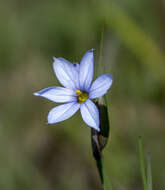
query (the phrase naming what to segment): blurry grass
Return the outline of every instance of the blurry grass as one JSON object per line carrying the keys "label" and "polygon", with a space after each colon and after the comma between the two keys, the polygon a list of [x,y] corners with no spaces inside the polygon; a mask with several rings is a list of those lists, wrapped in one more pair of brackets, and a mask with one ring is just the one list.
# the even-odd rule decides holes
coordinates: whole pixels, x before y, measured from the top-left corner
{"label": "blurry grass", "polygon": [[164,54],[155,42],[151,39],[149,35],[148,35],[136,24],[134,20],[129,17],[127,13],[114,3],[112,2],[104,6],[104,11],[106,15],[106,23],[109,27],[110,30],[111,28],[114,32],[123,42],[137,57],[137,58],[141,60],[153,74],[156,78],[158,78],[161,82],[165,82],[165,74],[164,76],[165,70],[164,62],[165,60],[165,56]]}
{"label": "blurry grass", "polygon": [[101,26],[101,31],[100,29],[101,33],[100,41],[99,52],[98,62],[95,66],[96,74],[97,78],[100,74],[102,74],[104,69],[103,66],[105,64],[102,64],[103,50],[104,36],[104,31],[105,23],[105,19],[103,18]]}
{"label": "blurry grass", "polygon": [[148,190],[152,190],[152,177],[151,164],[151,156],[149,152],[148,151],[147,158],[147,186]]}
{"label": "blurry grass", "polygon": [[[141,189],[137,155],[136,148],[136,136],[143,134],[148,147],[152,147],[152,166],[155,189],[165,189],[164,171],[163,167],[165,158],[164,149],[164,117],[165,111],[163,106],[152,100],[148,104],[148,99],[155,95],[157,100],[160,100],[158,88],[162,87],[161,96],[164,101],[164,69],[164,56],[157,43],[143,29],[137,19],[133,19],[130,11],[122,7],[125,1],[115,4],[102,2],[90,1],[69,1],[65,0],[51,1],[34,1],[23,2],[19,0],[13,1],[4,1],[5,7],[1,6],[0,19],[2,29],[0,33],[0,55],[1,59],[0,66],[0,81],[1,91],[0,95],[1,119],[4,123],[0,125],[1,147],[0,174],[1,178],[0,189],[11,190],[27,188],[28,189],[78,189],[81,184],[82,189],[99,189],[99,180],[90,149],[90,130],[83,123],[79,115],[67,121],[51,127],[45,125],[48,111],[55,105],[45,100],[37,99],[33,97],[32,93],[49,85],[58,85],[51,68],[52,56],[61,56],[67,58],[71,61],[79,61],[84,52],[88,49],[97,47],[100,36],[101,14],[107,15],[104,43],[103,62],[107,63],[106,72],[114,75],[114,83],[109,94],[111,128],[112,138],[105,150],[105,167],[115,189]],[[159,29],[155,26],[160,25],[154,19],[154,14],[147,18],[146,1],[127,1],[128,6],[132,3],[140,17],[144,18],[144,22],[150,21],[155,29],[156,35],[159,36]],[[117,43],[118,47],[115,51],[117,59],[116,58],[111,66],[112,56],[105,61],[104,57],[112,52]],[[146,179],[151,188],[151,176]],[[53,149],[51,153],[47,152],[46,146]],[[148,161],[146,176],[150,169]],[[137,11],[136,4],[143,8]],[[143,99],[147,92],[147,100]],[[48,158],[48,156],[52,157],[51,163]],[[44,171],[42,164],[46,166]],[[158,78],[157,84],[154,81]],[[42,163],[38,167],[38,162]]]}
{"label": "blurry grass", "polygon": [[141,136],[138,141],[139,148],[139,152],[140,166],[141,171],[142,181],[144,186],[144,190],[147,190],[147,179],[145,169],[145,164],[143,152],[142,143]]}
{"label": "blurry grass", "polygon": [[[143,185],[144,186],[144,190],[152,190],[152,174],[151,170],[150,155],[151,154],[147,153],[147,161],[145,162],[143,150],[142,141],[141,137],[139,137],[138,141],[139,153],[140,163],[141,173]],[[146,163],[148,164],[145,164]]]}
{"label": "blurry grass", "polygon": [[22,189],[22,188],[26,190],[39,189],[43,190],[47,188],[47,183],[43,177],[39,172],[38,170],[31,161],[27,155],[25,156],[24,152],[21,148],[16,142],[12,134],[9,134],[7,126],[2,125],[2,123],[0,123],[1,134],[0,135],[0,156],[1,154],[0,161],[0,166],[1,170],[0,175],[0,189],[7,190],[15,190]]}

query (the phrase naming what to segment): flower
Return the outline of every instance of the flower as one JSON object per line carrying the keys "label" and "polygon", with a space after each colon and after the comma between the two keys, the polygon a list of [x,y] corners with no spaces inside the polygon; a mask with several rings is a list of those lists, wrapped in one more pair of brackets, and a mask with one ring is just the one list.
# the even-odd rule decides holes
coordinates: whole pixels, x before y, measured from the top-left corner
{"label": "flower", "polygon": [[107,74],[103,74],[96,79],[92,84],[92,82],[94,71],[94,60],[93,49],[86,52],[81,60],[80,64],[76,63],[72,63],[62,58],[55,58],[54,56],[53,68],[57,78],[64,87],[50,87],[34,93],[35,96],[40,96],[48,99],[54,102],[59,103],[66,103],[61,105],[57,106],[50,111],[48,115],[48,124],[53,124],[62,121],[66,120],[72,116],[80,109],[81,114],[84,121],[87,125],[99,131],[100,131],[99,124],[100,124],[99,115],[99,111],[97,107],[91,100],[102,96],[106,93],[111,86],[113,79],[111,75]]}

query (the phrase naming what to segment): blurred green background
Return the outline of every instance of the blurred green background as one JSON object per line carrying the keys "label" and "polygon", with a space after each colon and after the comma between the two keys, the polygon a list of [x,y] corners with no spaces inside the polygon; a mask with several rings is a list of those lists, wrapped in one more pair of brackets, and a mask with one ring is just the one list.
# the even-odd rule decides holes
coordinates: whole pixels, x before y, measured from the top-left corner
{"label": "blurred green background", "polygon": [[97,67],[98,60],[100,35],[103,18],[105,18],[105,28],[102,64],[105,72],[113,75],[114,81],[112,88],[108,93],[108,97],[111,125],[111,138],[104,152],[105,167],[114,189],[119,190],[142,190],[137,143],[138,135],[143,137],[144,151],[150,150],[153,175],[153,185],[156,190],[165,189],[165,135],[165,57],[164,53],[165,45],[165,5],[163,0],[115,0],[108,1],[90,0],[46,0],[25,1],[19,0],[0,0],[0,84],[1,88],[0,95],[0,190],[72,190],[76,189],[81,190],[101,189],[100,181],[92,154],[90,140],[90,128],[84,124],[79,112],[69,120],[53,125],[46,126],[46,120],[49,110],[56,105],[48,100],[33,96],[33,92],[54,85],[59,85],[52,68],[52,56],[63,57],[73,62],[79,62],[82,56],[88,49],[95,48],[95,67]]}

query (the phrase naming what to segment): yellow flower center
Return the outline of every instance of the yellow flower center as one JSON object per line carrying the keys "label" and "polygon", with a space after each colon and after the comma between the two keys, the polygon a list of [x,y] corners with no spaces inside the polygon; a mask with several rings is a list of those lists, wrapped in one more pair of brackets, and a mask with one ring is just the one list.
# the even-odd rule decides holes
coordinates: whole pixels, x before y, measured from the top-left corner
{"label": "yellow flower center", "polygon": [[78,95],[77,99],[79,103],[81,103],[87,100],[88,98],[88,93],[86,92],[80,91],[82,90],[77,89],[76,92],[77,96]]}

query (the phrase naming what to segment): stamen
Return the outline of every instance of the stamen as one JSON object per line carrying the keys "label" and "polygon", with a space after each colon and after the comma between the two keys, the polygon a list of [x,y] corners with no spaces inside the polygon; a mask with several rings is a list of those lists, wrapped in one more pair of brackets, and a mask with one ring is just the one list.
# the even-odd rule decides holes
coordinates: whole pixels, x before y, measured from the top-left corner
{"label": "stamen", "polygon": [[88,98],[88,93],[86,92],[80,91],[82,90],[77,89],[76,92],[77,96],[78,94],[77,100],[80,104],[81,103],[87,100]]}
{"label": "stamen", "polygon": [[76,91],[77,96],[78,94],[79,96],[82,92],[78,89]]}

